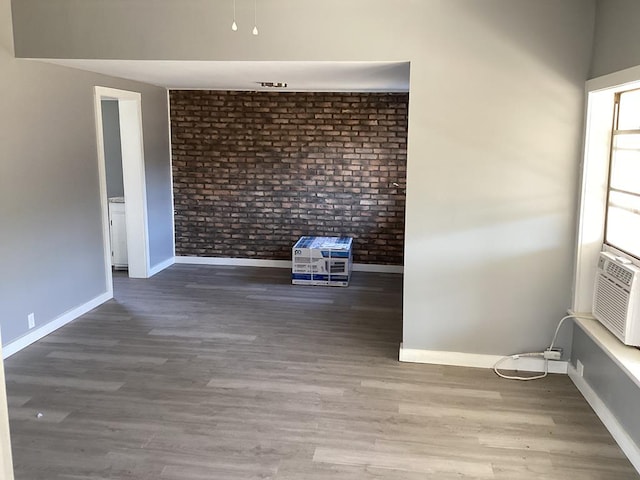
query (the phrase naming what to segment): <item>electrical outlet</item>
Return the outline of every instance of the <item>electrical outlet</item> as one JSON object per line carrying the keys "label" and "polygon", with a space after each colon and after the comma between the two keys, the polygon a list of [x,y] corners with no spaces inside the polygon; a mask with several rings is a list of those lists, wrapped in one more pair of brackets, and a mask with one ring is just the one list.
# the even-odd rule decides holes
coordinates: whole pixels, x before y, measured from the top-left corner
{"label": "electrical outlet", "polygon": [[554,360],[558,361],[561,360],[562,354],[562,349],[560,348],[552,348],[554,349],[549,349],[545,350],[543,355],[545,359],[550,360]]}
{"label": "electrical outlet", "polygon": [[577,372],[580,377],[583,377],[584,375],[584,367],[583,363],[579,360],[577,360],[576,367]]}
{"label": "electrical outlet", "polygon": [[31,329],[35,327],[35,315],[34,313],[30,313],[29,315],[28,313],[28,325],[29,329]]}

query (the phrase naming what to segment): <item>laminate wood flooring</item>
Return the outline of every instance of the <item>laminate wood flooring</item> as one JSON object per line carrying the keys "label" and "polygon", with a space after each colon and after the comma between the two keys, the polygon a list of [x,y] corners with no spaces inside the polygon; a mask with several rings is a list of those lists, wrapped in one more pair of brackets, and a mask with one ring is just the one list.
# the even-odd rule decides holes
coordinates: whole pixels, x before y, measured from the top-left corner
{"label": "laminate wood flooring", "polygon": [[489,370],[400,363],[397,358],[402,326],[402,276],[356,272],[349,288],[291,286],[288,270],[176,265],[147,280],[130,279],[120,273],[114,276],[115,298],[8,359],[5,363],[16,480],[185,480],[240,479],[307,480],[543,479],[616,480],[640,478],[567,376],[552,375],[540,381],[524,383],[501,380]]}

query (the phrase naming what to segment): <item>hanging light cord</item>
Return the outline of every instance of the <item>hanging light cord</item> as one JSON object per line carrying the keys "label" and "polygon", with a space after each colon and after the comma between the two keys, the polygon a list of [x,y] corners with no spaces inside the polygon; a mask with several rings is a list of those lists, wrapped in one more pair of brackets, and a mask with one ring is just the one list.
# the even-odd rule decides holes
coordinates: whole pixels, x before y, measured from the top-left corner
{"label": "hanging light cord", "polygon": [[233,0],[233,20],[231,28],[233,31],[237,31],[238,27],[237,28],[236,17],[236,0]]}
{"label": "hanging light cord", "polygon": [[252,30],[253,35],[258,35],[257,20],[257,0],[254,0],[254,25],[253,32]]}

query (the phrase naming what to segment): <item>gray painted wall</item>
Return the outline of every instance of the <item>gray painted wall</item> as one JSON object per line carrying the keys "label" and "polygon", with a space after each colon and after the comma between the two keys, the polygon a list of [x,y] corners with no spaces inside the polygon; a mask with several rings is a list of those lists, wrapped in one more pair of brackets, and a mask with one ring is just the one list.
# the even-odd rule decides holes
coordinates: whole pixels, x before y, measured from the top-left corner
{"label": "gray painted wall", "polygon": [[0,0],[0,86],[3,93],[0,98],[0,261],[3,271],[0,287],[0,323],[4,345],[27,333],[27,314],[34,311],[37,327],[50,322],[66,312],[88,302],[106,291],[94,109],[94,85],[100,85],[142,92],[144,141],[148,190],[152,265],[172,256],[171,225],[172,215],[166,91],[160,88],[36,62],[15,59],[12,53],[10,0]]}
{"label": "gray painted wall", "polygon": [[145,165],[145,174],[147,186],[147,206],[149,234],[150,264],[152,268],[174,256],[173,205],[170,148],[170,139],[168,117],[168,98],[166,89],[150,88],[142,97],[142,107]]}
{"label": "gray painted wall", "polygon": [[[122,3],[97,0],[21,0],[14,3],[17,50],[19,56],[73,58],[203,60],[378,60],[411,62],[411,86],[409,115],[404,308],[404,346],[419,349],[492,354],[504,354],[541,348],[548,343],[557,322],[570,304],[578,175],[583,123],[583,92],[590,62],[595,5],[591,0],[429,0],[405,2],[394,0],[326,0],[321,2],[259,1],[259,37],[252,36],[249,28],[230,31],[231,3],[194,0],[183,2],[161,2],[150,0]],[[238,24],[249,25],[252,20],[252,5],[239,2]],[[570,342],[565,335],[559,343],[568,350]]]}
{"label": "gray painted wall", "polygon": [[640,19],[640,2],[636,0],[597,0],[597,14],[596,18],[593,56],[590,79],[634,66],[640,65]]}
{"label": "gray painted wall", "polygon": [[124,191],[121,144],[119,121],[119,109],[117,100],[104,100],[101,102],[102,112],[104,148],[107,188],[107,194],[108,198],[124,196]]}
{"label": "gray painted wall", "polygon": [[[638,401],[640,390],[629,378],[625,372],[605,354],[601,348],[594,342],[578,327],[574,327],[571,362],[575,366],[578,358],[585,366],[584,378],[617,419],[636,444],[640,446],[640,417],[638,413]],[[598,0],[594,42],[594,50],[591,69],[592,78],[635,66],[640,65],[640,5],[637,0]]]}
{"label": "gray painted wall", "polygon": [[579,359],[584,366],[584,379],[606,405],[636,444],[640,446],[640,415],[638,415],[638,400],[640,396],[640,389],[582,329],[576,326],[573,337],[573,348],[571,358],[571,364],[575,367]]}

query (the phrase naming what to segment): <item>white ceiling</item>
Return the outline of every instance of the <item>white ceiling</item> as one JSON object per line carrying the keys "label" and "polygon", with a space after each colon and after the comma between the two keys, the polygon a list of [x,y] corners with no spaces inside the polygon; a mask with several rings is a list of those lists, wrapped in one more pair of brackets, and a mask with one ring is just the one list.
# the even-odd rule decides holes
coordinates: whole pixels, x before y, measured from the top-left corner
{"label": "white ceiling", "polygon": [[409,62],[270,62],[248,61],[156,61],[110,60],[54,59],[38,59],[46,62],[147,83],[171,89],[256,90],[277,90],[259,86],[261,82],[284,82],[288,84],[287,88],[277,91],[312,91],[321,92],[332,91],[365,92],[409,92]]}

